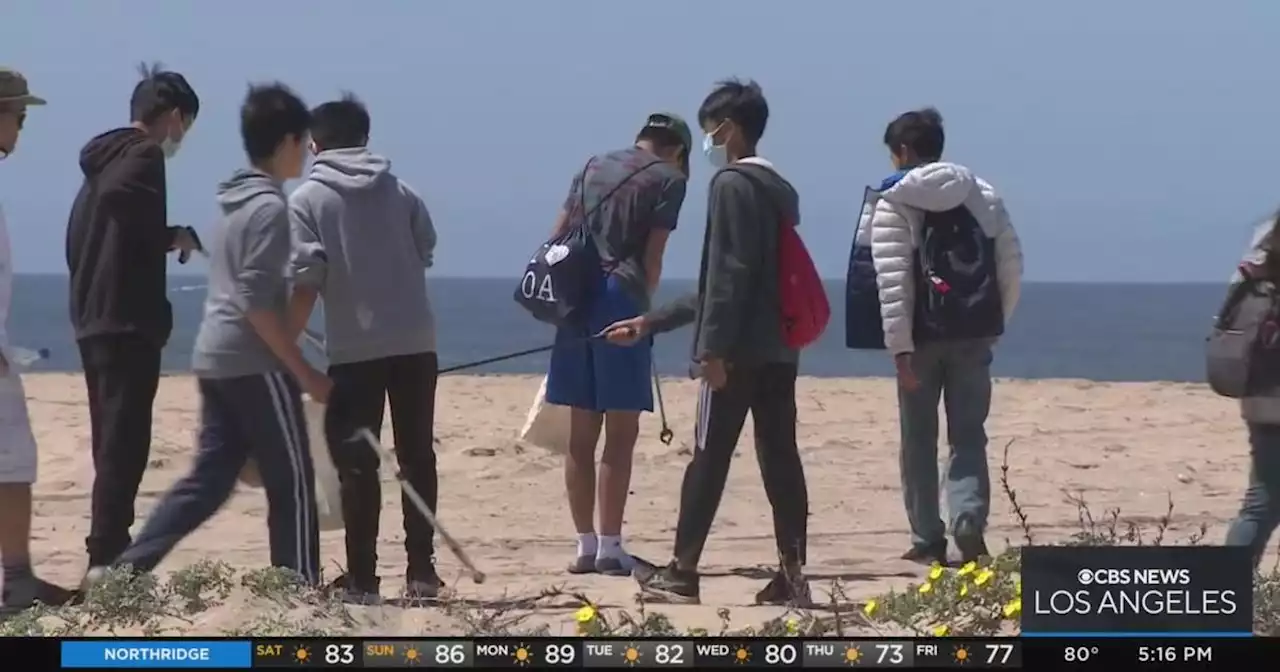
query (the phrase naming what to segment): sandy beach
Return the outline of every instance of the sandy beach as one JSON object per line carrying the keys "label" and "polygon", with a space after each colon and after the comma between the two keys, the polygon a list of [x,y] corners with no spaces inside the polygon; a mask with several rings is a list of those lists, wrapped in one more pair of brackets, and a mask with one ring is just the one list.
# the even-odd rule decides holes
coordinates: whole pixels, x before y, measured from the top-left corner
{"label": "sandy beach", "polygon": [[[1238,504],[1247,474],[1247,444],[1235,405],[1199,385],[1167,383],[1104,384],[1078,380],[1002,381],[997,383],[989,434],[994,490],[989,541],[995,551],[1023,536],[998,488],[1002,453],[1009,441],[1009,477],[1040,541],[1062,540],[1078,529],[1077,509],[1066,493],[1082,493],[1096,516],[1117,507],[1124,519],[1152,525],[1166,512],[1170,495],[1176,507],[1168,539],[1182,540],[1207,523],[1209,544],[1219,542]],[[452,376],[440,382],[436,427],[440,472],[440,518],[490,577],[484,585],[472,585],[443,544],[438,544],[440,573],[462,598],[485,600],[532,595],[552,586],[582,592],[606,607],[634,608],[635,584],[629,579],[569,576],[562,571],[573,552],[573,532],[565,505],[559,457],[542,451],[522,449],[514,441],[540,380],[529,376]],[[899,489],[897,409],[891,381],[882,379],[802,379],[799,385],[800,439],[810,493],[809,571],[819,600],[832,579],[840,579],[849,598],[862,599],[920,578],[922,568],[897,559],[909,541]],[[55,581],[74,584],[83,572],[91,479],[89,419],[82,379],[77,374],[29,374],[24,378],[41,455],[33,546],[38,571]],[[736,626],[760,623],[780,613],[776,608],[749,606],[774,556],[770,514],[753,455],[749,422],[704,559],[702,606],[660,607],[679,627],[719,627],[718,608],[730,608]],[[657,415],[645,417],[636,459],[626,529],[630,551],[647,559],[664,562],[670,553],[681,477],[692,443],[695,383],[671,379],[662,385],[670,423],[677,436],[671,447],[659,443]],[[209,557],[245,570],[266,565],[265,500],[260,490],[241,489],[212,521],[182,544],[161,568],[163,573]],[[162,493],[188,469],[198,408],[194,380],[185,376],[164,377],[156,403],[152,459],[138,501],[139,525]],[[359,634],[409,635],[462,633],[464,627],[439,608],[362,607]],[[392,480],[385,477],[380,560],[385,594],[398,590],[404,566],[399,492]],[[232,602],[201,615],[190,632],[210,635],[247,618]],[[558,633],[572,632],[572,607],[552,605],[534,617]],[[341,531],[324,533],[325,573],[332,575],[343,560]]]}

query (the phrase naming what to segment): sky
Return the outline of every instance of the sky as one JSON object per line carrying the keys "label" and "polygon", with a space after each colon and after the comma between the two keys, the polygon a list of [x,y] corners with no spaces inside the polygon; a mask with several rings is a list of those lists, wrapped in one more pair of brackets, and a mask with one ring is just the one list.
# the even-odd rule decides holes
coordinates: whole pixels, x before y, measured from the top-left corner
{"label": "sky", "polygon": [[[391,159],[394,171],[424,195],[440,235],[434,275],[517,278],[553,221],[573,175],[591,154],[629,146],[648,113],[668,109],[692,118],[715,82],[726,77],[755,78],[768,98],[772,115],[759,150],[794,184],[801,197],[802,233],[824,277],[843,278],[863,191],[891,171],[881,140],[885,124],[901,111],[934,104],[946,120],[946,159],[967,165],[1001,191],[1024,245],[1028,281],[1192,282],[1226,280],[1260,218],[1280,205],[1274,27],[1280,24],[1280,3],[1262,0],[1129,0],[918,2],[711,0],[538,0],[298,0],[194,2],[163,0],[7,0],[0,28],[0,62],[23,72],[48,106],[32,110],[16,153],[0,165],[0,201],[7,215],[18,273],[63,273],[66,217],[79,184],[78,149],[96,134],[128,123],[128,104],[139,61],[159,61],[187,76],[201,98],[200,118],[168,169],[170,222],[209,231],[216,223],[215,185],[244,163],[238,135],[238,109],[249,82],[283,80],[313,106],[351,90],[368,104],[373,119],[371,149]],[[704,223],[708,163],[695,154],[688,195],[664,265],[667,277],[696,277]],[[173,272],[203,273],[201,260]]]}

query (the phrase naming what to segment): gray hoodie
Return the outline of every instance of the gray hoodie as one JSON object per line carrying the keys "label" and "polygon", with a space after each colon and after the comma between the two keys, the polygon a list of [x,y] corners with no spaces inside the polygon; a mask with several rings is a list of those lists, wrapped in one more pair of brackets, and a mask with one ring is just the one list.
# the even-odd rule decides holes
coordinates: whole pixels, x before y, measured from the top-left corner
{"label": "gray hoodie", "polygon": [[295,284],[317,289],[323,300],[328,361],[333,364],[351,363],[393,356],[431,352],[436,349],[434,320],[423,271],[431,266],[437,235],[423,200],[390,171],[391,162],[362,148],[325,150],[317,155],[309,178],[293,192],[289,200],[294,249],[290,266]]}
{"label": "gray hoodie", "polygon": [[286,274],[290,252],[290,235],[287,205],[279,183],[260,171],[244,168],[219,186],[218,198],[223,214],[210,246],[208,290],[203,317],[195,342],[192,367],[198,376],[208,378],[229,378],[283,370],[283,365],[273,354],[248,321],[247,313],[254,310],[273,310],[284,318],[287,302]]}
{"label": "gray hoodie", "polygon": [[697,292],[650,312],[651,329],[658,334],[692,323],[696,326],[691,354],[695,362],[714,357],[745,365],[798,362],[798,352],[785,344],[782,327],[778,265],[779,225],[782,218],[799,225],[799,197],[794,187],[764,158],[750,157],[721,170],[712,177]]}

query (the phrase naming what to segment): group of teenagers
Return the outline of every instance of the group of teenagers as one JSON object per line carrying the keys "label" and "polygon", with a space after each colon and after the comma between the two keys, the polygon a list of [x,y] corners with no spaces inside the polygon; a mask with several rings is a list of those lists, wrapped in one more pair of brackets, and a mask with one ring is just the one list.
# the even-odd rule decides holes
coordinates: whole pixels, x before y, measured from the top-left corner
{"label": "group of teenagers", "polygon": [[[199,115],[199,98],[182,74],[146,69],[131,98],[131,124],[92,138],[80,153],[84,178],[66,229],[71,318],[82,356],[92,421],[94,477],[87,573],[78,591],[35,578],[28,549],[36,452],[18,374],[6,369],[0,388],[0,540],[5,608],[71,601],[113,565],[149,571],[228,499],[248,461],[256,462],[267,497],[271,563],[321,584],[315,484],[301,395],[326,404],[323,436],[340,479],[347,570],[327,585],[348,600],[371,603],[382,596],[376,561],[381,495],[378,454],[355,436],[362,427],[379,432],[388,399],[400,474],[435,512],[438,486],[432,433],[438,360],[425,274],[436,250],[436,231],[423,200],[368,145],[371,123],[367,109],[352,95],[311,108],[279,82],[250,86],[241,108],[240,132],[247,163],[217,188],[222,215],[206,247],[194,230],[167,222],[165,168]],[[697,110],[700,143],[679,114],[650,114],[630,146],[592,156],[574,175],[548,241],[577,227],[589,231],[600,267],[579,320],[558,327],[546,381],[546,402],[572,408],[564,480],[577,543],[567,571],[633,577],[649,601],[698,602],[700,561],[746,416],[752,415],[757,456],[773,516],[778,558],[776,573],[755,597],[759,603],[805,603],[808,500],[796,435],[796,378],[801,349],[785,337],[778,307],[788,295],[777,252],[785,227],[799,224],[798,190],[757,150],[770,116],[767,100],[756,82],[731,80],[718,83]],[[942,160],[946,134],[936,109],[908,110],[889,122],[882,137],[893,172],[866,192],[853,241],[847,295],[847,346],[888,351],[897,373],[902,489],[912,539],[902,558],[925,564],[981,559],[990,503],[985,424],[990,409],[992,352],[1019,300],[1024,259],[1018,237],[996,189],[962,165]],[[622,529],[640,415],[653,410],[652,337],[692,324],[691,374],[701,379],[694,452],[682,481],[673,555],[666,565],[641,562],[624,548]],[[168,253],[208,255],[209,287],[192,361],[200,396],[199,444],[190,472],[162,497],[137,535],[131,538],[136,493],[148,460],[161,354],[172,327],[165,263]],[[712,167],[697,291],[666,305],[652,306],[669,237],[677,225],[695,152]],[[433,526],[405,501],[405,596],[432,599],[444,586],[435,569]],[[16,70],[0,69],[0,158],[13,152],[28,109],[43,104]],[[318,299],[323,301],[327,371],[314,370],[297,345]],[[1277,522],[1274,516],[1232,538],[1260,549]],[[941,480],[937,460],[940,401],[945,407],[949,459]],[[9,263],[1,257],[0,305],[7,309]],[[944,482],[949,524],[941,520],[940,481]],[[298,177],[302,183],[286,195],[282,184]]]}

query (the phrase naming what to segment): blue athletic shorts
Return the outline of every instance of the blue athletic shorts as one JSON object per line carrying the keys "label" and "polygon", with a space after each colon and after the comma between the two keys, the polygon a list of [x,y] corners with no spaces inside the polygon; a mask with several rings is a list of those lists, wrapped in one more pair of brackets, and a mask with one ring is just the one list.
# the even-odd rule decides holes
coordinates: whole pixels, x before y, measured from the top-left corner
{"label": "blue athletic shorts", "polygon": [[588,336],[598,333],[613,322],[639,315],[638,306],[615,276],[600,279],[602,286],[588,312],[586,328],[558,328],[547,377],[546,402],[598,412],[619,411],[653,411],[652,367],[652,341],[649,337],[629,347],[614,345],[602,340],[587,340]]}

